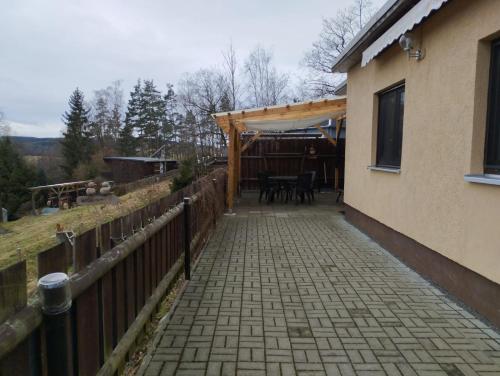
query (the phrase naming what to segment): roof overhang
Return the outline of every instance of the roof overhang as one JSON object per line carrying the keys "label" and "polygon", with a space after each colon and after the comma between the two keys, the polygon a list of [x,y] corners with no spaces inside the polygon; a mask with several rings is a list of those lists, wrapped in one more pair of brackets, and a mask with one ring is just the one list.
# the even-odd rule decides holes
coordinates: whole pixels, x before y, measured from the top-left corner
{"label": "roof overhang", "polygon": [[306,128],[310,126],[316,125],[328,119],[341,117],[346,113],[346,96],[341,96],[305,102],[234,111],[212,114],[217,124],[225,133],[229,132],[231,125],[240,132],[251,131],[282,131]]}
{"label": "roof overhang", "polygon": [[365,50],[363,52],[361,66],[365,66],[383,51],[390,46],[396,41],[399,40],[400,36],[411,30],[434,12],[441,8],[448,0],[422,0],[411,9],[393,25],[380,37]]}
{"label": "roof overhang", "polygon": [[332,72],[336,73],[347,73],[349,69],[361,61],[363,51],[369,47],[374,42],[417,3],[420,0],[388,0],[353,39],[335,60],[332,68]]}

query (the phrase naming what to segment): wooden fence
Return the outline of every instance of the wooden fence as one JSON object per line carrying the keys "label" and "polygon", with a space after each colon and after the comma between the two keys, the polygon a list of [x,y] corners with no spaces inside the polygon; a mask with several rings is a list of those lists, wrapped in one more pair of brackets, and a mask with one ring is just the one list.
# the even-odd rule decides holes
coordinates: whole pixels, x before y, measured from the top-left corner
{"label": "wooden fence", "polygon": [[[258,172],[267,170],[279,175],[296,175],[305,171],[316,171],[316,180],[318,188],[323,187],[332,188],[336,187],[343,188],[345,143],[341,138],[337,146],[332,145],[326,138],[296,138],[292,139],[262,138],[253,143],[241,156],[241,172],[240,183],[241,189],[258,189]],[[311,146],[316,150],[314,156],[309,153]],[[249,140],[250,135],[242,140],[244,145]],[[334,173],[338,168],[338,174]],[[334,181],[337,177],[338,182]]]}
{"label": "wooden fence", "polygon": [[[223,214],[224,209],[226,173],[224,169],[217,169],[184,189],[123,217],[101,225],[76,237],[72,246],[68,241],[38,255],[38,277],[55,272],[69,273],[72,299],[72,305],[66,330],[67,347],[65,351],[71,362],[67,374],[86,375],[112,375],[122,367],[143,329],[168,289],[182,270],[184,262],[183,250],[190,250],[191,259],[197,257],[218,217]],[[42,314],[40,302],[36,299],[27,304],[26,262],[22,261],[0,271],[0,375],[47,375],[51,357],[64,355],[55,353],[47,344],[48,338],[45,334],[48,318]],[[189,206],[182,203],[183,197],[191,197]],[[185,223],[185,219],[189,219],[189,227]]]}

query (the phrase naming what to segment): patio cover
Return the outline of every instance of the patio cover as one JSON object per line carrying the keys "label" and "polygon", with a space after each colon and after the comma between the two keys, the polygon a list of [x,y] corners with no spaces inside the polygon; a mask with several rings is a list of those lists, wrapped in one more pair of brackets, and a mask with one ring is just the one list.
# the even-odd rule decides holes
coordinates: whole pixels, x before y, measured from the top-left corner
{"label": "patio cover", "polygon": [[364,67],[384,50],[388,47],[402,35],[408,31],[412,30],[415,26],[419,24],[434,11],[439,10],[448,0],[423,0],[418,3],[400,19],[379,38],[363,52],[361,66]]}
{"label": "patio cover", "polygon": [[[241,154],[246,149],[266,131],[284,131],[317,126],[319,130],[332,144],[336,145],[336,139],[334,139],[319,126],[323,121],[330,119],[339,120],[345,118],[346,108],[346,96],[340,96],[318,100],[258,108],[211,114],[217,124],[228,136],[228,168],[227,203],[230,210],[232,209],[235,195],[238,190],[240,176]],[[258,131],[245,145],[241,146],[240,132]],[[342,122],[337,120],[337,137],[341,130]]]}

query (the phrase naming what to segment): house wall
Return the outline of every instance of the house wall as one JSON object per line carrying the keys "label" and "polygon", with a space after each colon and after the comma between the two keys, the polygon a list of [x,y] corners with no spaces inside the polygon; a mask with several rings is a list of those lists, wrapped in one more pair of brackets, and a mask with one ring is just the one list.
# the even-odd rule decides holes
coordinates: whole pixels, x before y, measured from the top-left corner
{"label": "house wall", "polygon": [[[500,283],[500,187],[464,182],[464,174],[482,173],[489,63],[489,43],[500,29],[500,0],[452,0],[412,33],[426,51],[426,58],[419,62],[408,58],[396,43],[364,68],[357,65],[348,72],[346,167],[345,203],[369,217],[494,282]],[[368,170],[367,166],[375,163],[377,119],[377,102],[376,93],[402,80],[406,83],[402,150],[401,173],[397,174]]]}

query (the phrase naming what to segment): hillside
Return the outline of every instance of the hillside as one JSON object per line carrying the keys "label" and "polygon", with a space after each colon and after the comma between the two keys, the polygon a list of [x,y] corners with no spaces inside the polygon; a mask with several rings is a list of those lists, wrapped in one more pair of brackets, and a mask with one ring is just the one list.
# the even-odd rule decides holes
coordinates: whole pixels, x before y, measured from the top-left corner
{"label": "hillside", "polygon": [[15,145],[18,146],[20,153],[24,155],[37,156],[58,156],[60,153],[60,144],[61,138],[41,138],[31,137],[11,136],[10,138]]}
{"label": "hillside", "polygon": [[57,244],[55,233],[57,224],[63,225],[65,229],[70,229],[80,234],[94,227],[99,223],[106,222],[141,208],[156,200],[169,194],[171,178],[163,181],[121,196],[117,205],[104,205],[100,204],[85,206],[80,206],[73,209],[60,211],[54,214],[46,216],[27,216],[15,221],[1,224],[0,228],[7,231],[6,235],[0,233],[0,269],[21,259],[27,259],[29,281],[33,282],[37,278],[34,274],[36,269],[36,254]]}

